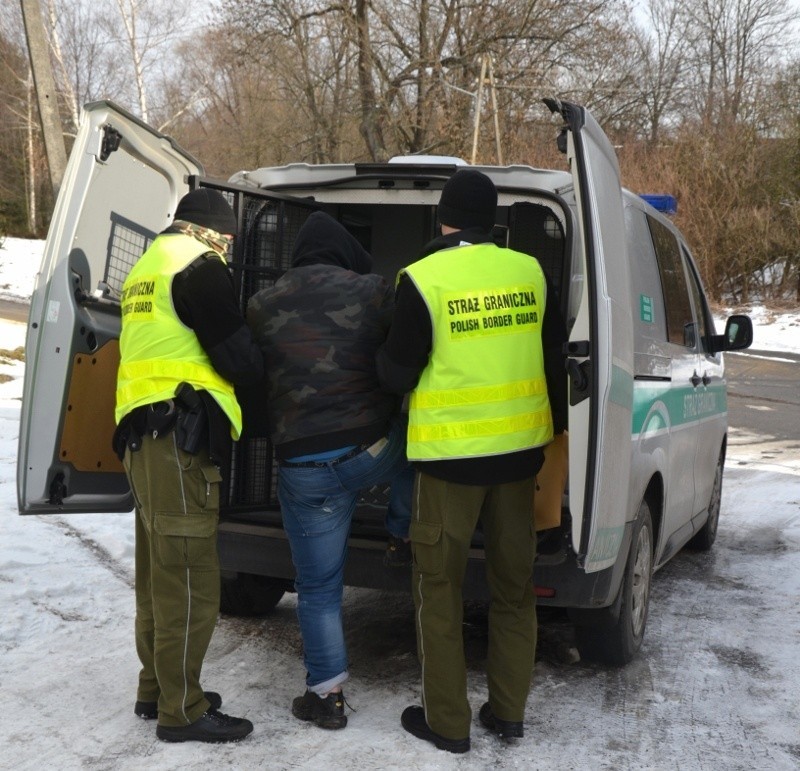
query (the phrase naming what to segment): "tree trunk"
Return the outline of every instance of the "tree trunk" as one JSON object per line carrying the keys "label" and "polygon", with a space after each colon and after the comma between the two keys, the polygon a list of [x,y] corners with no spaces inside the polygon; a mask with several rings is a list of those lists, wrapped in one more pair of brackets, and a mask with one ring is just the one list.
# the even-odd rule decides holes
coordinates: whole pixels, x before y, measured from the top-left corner
{"label": "tree trunk", "polygon": [[60,117],[58,112],[57,95],[50,60],[50,52],[44,31],[44,26],[40,3],[36,0],[21,0],[21,4],[30,61],[36,93],[54,199],[56,200],[66,167],[66,154]]}
{"label": "tree trunk", "polygon": [[34,118],[33,109],[34,93],[32,73],[29,78],[27,94],[26,151],[26,168],[27,196],[26,196],[28,224],[29,233],[35,234],[37,229],[36,169],[34,155]]}
{"label": "tree trunk", "polygon": [[386,149],[379,116],[380,112],[377,102],[373,81],[372,54],[370,38],[367,0],[356,0],[356,25],[358,56],[358,76],[360,91],[361,117],[360,132],[372,160],[376,161],[385,157]]}
{"label": "tree trunk", "polygon": [[123,20],[130,49],[139,104],[140,116],[146,124],[148,120],[147,93],[144,80],[143,55],[136,37],[137,5],[137,0],[129,0],[128,8],[125,7],[124,0],[116,0]]}

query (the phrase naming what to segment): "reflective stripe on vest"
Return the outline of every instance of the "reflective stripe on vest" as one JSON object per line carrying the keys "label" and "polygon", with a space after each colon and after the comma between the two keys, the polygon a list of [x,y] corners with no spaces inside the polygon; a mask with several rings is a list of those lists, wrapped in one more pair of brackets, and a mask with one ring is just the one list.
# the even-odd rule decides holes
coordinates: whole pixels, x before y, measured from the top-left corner
{"label": "reflective stripe on vest", "polygon": [[541,332],[546,296],[545,278],[537,261],[527,255],[490,244],[464,245],[434,253],[401,271],[413,281],[429,309],[433,331],[431,356],[410,399],[408,454],[410,460],[434,460],[477,457],[507,453],[545,445],[552,439],[552,421],[544,372]]}
{"label": "reflective stripe on vest", "polygon": [[121,301],[122,329],[120,340],[120,364],[117,383],[115,418],[118,424],[124,415],[139,406],[173,397],[180,383],[187,382],[196,389],[208,391],[221,407],[230,421],[232,438],[238,439],[242,424],[241,411],[232,384],[217,373],[193,331],[181,322],[172,304],[171,290],[173,277],[201,255],[210,251],[207,246],[184,234],[166,234],[158,237],[133,267],[123,285]]}

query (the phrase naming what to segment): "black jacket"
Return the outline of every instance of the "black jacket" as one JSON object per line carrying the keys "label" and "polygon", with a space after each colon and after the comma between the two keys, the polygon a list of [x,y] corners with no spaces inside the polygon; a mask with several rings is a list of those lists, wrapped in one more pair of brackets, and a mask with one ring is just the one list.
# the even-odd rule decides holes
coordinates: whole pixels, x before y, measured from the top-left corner
{"label": "black jacket", "polygon": [[379,388],[374,355],[387,336],[393,309],[393,292],[383,277],[371,273],[372,258],[351,234],[329,215],[316,211],[301,227],[295,244],[291,268],[271,287],[258,292],[249,300],[247,318],[264,356],[268,387],[267,408],[270,435],[278,458],[285,459],[373,442],[385,435],[400,398]]}

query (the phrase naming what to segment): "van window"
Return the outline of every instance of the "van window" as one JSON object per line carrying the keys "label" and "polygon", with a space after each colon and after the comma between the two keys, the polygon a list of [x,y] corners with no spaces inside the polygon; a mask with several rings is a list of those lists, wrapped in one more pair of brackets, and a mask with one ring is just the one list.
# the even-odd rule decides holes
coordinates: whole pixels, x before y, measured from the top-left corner
{"label": "van window", "polygon": [[[652,344],[658,346],[667,340],[666,321],[663,294],[660,290],[661,281],[652,238],[648,225],[645,212],[628,204],[625,208],[627,248],[631,266],[631,307],[633,311],[634,335],[634,351],[640,354],[652,353],[655,349]],[[647,366],[645,374],[650,372]]]}
{"label": "van window", "polygon": [[667,334],[669,342],[688,347],[694,348],[697,340],[697,331],[691,305],[679,244],[674,234],[665,225],[648,215],[648,223],[653,241],[661,280],[667,323]]}
{"label": "van window", "polygon": [[697,274],[690,256],[684,246],[681,246],[689,275],[689,285],[693,300],[698,324],[700,350],[704,352],[710,352],[710,341],[709,334],[715,334],[714,323]]}

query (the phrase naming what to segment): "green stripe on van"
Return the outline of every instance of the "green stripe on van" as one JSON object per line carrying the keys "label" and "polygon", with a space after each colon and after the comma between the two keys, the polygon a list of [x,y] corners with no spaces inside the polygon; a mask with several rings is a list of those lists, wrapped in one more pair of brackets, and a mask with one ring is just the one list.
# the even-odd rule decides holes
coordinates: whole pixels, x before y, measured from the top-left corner
{"label": "green stripe on van", "polygon": [[701,389],[696,389],[690,386],[679,386],[666,382],[635,381],[633,397],[632,434],[636,435],[645,432],[651,432],[667,426],[667,419],[670,426],[684,425],[717,415],[724,415],[727,411],[727,397],[725,385],[720,383]]}

